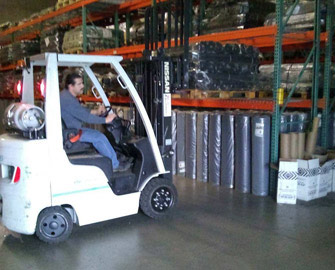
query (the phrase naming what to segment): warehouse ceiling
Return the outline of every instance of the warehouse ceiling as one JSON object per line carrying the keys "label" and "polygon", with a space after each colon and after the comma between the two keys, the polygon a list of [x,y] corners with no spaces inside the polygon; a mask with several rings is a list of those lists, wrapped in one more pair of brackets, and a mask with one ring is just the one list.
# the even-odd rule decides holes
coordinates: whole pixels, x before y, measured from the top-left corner
{"label": "warehouse ceiling", "polygon": [[18,21],[22,19],[27,18],[32,14],[40,11],[51,6],[55,6],[57,0],[0,0],[0,24],[9,21],[13,22]]}

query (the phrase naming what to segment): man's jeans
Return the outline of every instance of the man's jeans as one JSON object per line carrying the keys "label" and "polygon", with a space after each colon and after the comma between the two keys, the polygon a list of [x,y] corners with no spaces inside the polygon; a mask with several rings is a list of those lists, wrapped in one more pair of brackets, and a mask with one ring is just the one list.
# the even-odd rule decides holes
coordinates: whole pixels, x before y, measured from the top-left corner
{"label": "man's jeans", "polygon": [[119,165],[119,161],[117,160],[117,156],[113,148],[105,135],[99,131],[93,129],[87,128],[81,128],[82,130],[82,134],[79,140],[81,142],[85,142],[92,143],[96,150],[102,155],[111,159],[112,163],[114,169],[118,167]]}

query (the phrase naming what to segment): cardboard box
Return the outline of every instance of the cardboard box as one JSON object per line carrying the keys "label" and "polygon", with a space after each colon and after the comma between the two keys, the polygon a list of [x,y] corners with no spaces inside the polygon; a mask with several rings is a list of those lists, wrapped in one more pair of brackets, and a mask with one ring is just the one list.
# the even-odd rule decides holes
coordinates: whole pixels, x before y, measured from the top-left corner
{"label": "cardboard box", "polygon": [[297,195],[298,163],[297,161],[280,161],[279,166],[278,180],[277,193],[277,203],[294,204],[296,204]]}
{"label": "cardboard box", "polygon": [[320,198],[326,196],[332,189],[333,171],[332,169],[333,165],[333,161],[329,161],[320,167],[320,173],[318,189],[318,198]]}
{"label": "cardboard box", "polygon": [[298,178],[297,195],[297,199],[305,201],[309,201],[317,198],[318,196],[319,174],[320,176],[319,165],[319,159],[313,159],[311,160],[298,160]]}
{"label": "cardboard box", "polygon": [[333,180],[333,165],[335,161],[335,160],[331,160],[327,161],[324,165],[325,165],[329,167],[329,172],[327,177],[328,179],[328,193],[332,192]]}

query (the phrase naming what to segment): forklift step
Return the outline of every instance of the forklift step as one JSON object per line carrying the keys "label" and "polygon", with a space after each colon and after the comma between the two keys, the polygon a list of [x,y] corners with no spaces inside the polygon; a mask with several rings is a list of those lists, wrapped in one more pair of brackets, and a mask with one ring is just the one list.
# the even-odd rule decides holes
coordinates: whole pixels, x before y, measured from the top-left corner
{"label": "forklift step", "polygon": [[109,182],[109,184],[115,194],[118,195],[128,194],[136,191],[136,175],[131,172],[131,170],[123,172],[115,172]]}

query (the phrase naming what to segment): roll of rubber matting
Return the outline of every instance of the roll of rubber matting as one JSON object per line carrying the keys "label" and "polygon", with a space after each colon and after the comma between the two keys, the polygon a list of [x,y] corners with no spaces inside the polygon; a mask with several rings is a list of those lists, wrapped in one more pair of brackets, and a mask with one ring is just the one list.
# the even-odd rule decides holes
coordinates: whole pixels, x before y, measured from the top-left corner
{"label": "roll of rubber matting", "polygon": [[298,127],[297,132],[299,133],[306,132],[307,128],[308,128],[309,118],[309,114],[307,113],[301,112],[303,113],[298,113]]}
{"label": "roll of rubber matting", "polygon": [[290,132],[298,132],[299,128],[299,114],[298,112],[294,112],[289,114],[290,122]]}
{"label": "roll of rubber matting", "polygon": [[197,115],[197,165],[196,163],[197,180],[203,182],[208,182],[208,148],[209,126],[209,113],[207,112],[199,112]]}
{"label": "roll of rubber matting", "polygon": [[334,148],[335,146],[335,113],[331,113],[331,115],[329,123],[329,133],[328,138],[329,144],[329,148]]}
{"label": "roll of rubber matting", "polygon": [[177,174],[183,176],[185,176],[185,112],[181,111],[178,111],[177,114],[177,163]]}
{"label": "roll of rubber matting", "polygon": [[250,122],[250,116],[247,114],[239,114],[235,116],[235,189],[243,193],[250,193],[251,187],[251,135],[250,131],[251,127]]}
{"label": "roll of rubber matting", "polygon": [[185,147],[186,160],[185,167],[185,176],[188,178],[192,179],[196,179],[196,157],[197,135],[196,129],[197,121],[197,113],[193,111],[190,111],[185,113],[185,130],[186,134]]}
{"label": "roll of rubber matting", "polygon": [[172,131],[172,149],[174,153],[174,154],[172,157],[172,169],[173,175],[176,175],[176,158],[177,150],[176,152],[177,138],[177,128],[176,111],[174,110],[173,109],[171,117]]}
{"label": "roll of rubber matting", "polygon": [[235,142],[234,133],[234,121],[235,115],[231,112],[226,112],[222,114],[221,123],[222,144],[221,151],[221,185],[228,188],[234,188],[234,163],[235,155],[234,146]]}
{"label": "roll of rubber matting", "polygon": [[215,185],[220,185],[220,179],[221,151],[221,115],[217,112],[215,112],[210,114],[209,121],[209,182],[210,182]]}
{"label": "roll of rubber matting", "polygon": [[269,175],[270,153],[270,126],[271,124],[270,117],[266,115],[257,115],[252,117],[252,194],[259,196],[268,196],[269,192]]}
{"label": "roll of rubber matting", "polygon": [[280,133],[286,133],[290,132],[289,119],[289,115],[287,113],[283,113],[282,115],[281,113],[281,120],[280,118],[281,124],[280,129]]}

